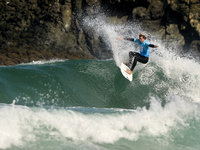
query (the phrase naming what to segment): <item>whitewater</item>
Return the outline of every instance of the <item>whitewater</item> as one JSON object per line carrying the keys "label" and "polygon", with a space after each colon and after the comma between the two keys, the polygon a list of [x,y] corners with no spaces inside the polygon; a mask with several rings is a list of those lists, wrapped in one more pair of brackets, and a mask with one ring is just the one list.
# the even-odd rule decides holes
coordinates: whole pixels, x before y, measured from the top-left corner
{"label": "whitewater", "polygon": [[[200,142],[200,64],[195,59],[186,55],[184,57],[171,47],[167,47],[153,35],[142,29],[138,24],[124,25],[113,25],[106,22],[100,17],[93,20],[89,20],[85,17],[86,28],[93,30],[96,35],[104,38],[113,53],[113,59],[109,60],[62,60],[38,61],[25,64],[21,64],[16,66],[0,67],[0,149],[15,150],[58,149],[83,150],[90,149],[109,150],[113,149],[118,150],[172,150],[200,150]],[[133,80],[131,83],[122,76],[119,68],[120,62],[128,60],[128,51],[138,51],[137,45],[128,41],[118,41],[116,37],[130,37],[137,38],[140,32],[147,34],[148,38],[148,42],[160,46],[156,49],[151,49],[150,56],[150,60],[148,64],[138,64],[134,70],[133,75]]]}

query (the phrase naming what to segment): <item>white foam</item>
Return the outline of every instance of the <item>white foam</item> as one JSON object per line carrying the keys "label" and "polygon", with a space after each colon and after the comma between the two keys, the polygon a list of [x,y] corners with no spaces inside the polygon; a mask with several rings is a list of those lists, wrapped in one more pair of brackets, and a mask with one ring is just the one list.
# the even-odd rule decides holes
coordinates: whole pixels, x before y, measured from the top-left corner
{"label": "white foam", "polygon": [[29,63],[23,63],[19,65],[39,65],[50,64],[60,62],[64,62],[67,60],[57,59],[53,59],[51,60],[47,60],[49,61],[43,60],[37,61],[33,61]]}
{"label": "white foam", "polygon": [[32,109],[25,109],[18,107],[15,108],[2,106],[0,109],[1,115],[0,120],[1,124],[0,133],[0,149],[10,148],[12,145],[22,147],[30,143],[38,142],[38,140],[42,140],[42,137],[47,136],[49,140],[64,139],[70,139],[76,142],[109,143],[113,143],[122,138],[135,141],[139,139],[142,136],[149,136],[153,138],[162,137],[168,139],[171,131],[176,130],[176,132],[188,126],[187,121],[190,119],[199,119],[200,115],[199,106],[200,105],[181,100],[176,96],[171,96],[169,99],[170,102],[163,108],[159,99],[152,97],[151,100],[151,105],[149,109],[143,108],[139,108],[134,111],[125,110],[124,113],[120,108],[118,112],[116,108],[114,113],[98,113],[98,111],[91,113],[89,111],[85,113],[64,109],[50,109],[48,110],[40,108]]}
{"label": "white foam", "polygon": [[168,79],[170,83],[166,83],[170,89],[170,93],[172,94],[173,93],[182,96],[186,97],[190,100],[196,102],[200,102],[200,95],[199,91],[200,87],[200,64],[193,59],[192,59],[185,57],[181,57],[177,55],[176,56],[174,52],[165,51],[167,50],[163,48],[162,49],[158,49],[163,55],[163,57],[159,56],[154,53],[152,53],[151,57],[151,61],[157,64],[162,70],[165,75]]}

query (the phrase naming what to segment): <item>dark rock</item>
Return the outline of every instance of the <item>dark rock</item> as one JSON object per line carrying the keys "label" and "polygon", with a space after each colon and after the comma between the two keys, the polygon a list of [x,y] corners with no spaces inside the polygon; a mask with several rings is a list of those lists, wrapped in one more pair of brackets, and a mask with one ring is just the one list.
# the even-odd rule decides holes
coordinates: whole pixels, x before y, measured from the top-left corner
{"label": "dark rock", "polygon": [[149,10],[152,19],[154,20],[155,19],[159,19],[163,17],[164,17],[165,13],[164,9],[164,5],[162,1],[158,0],[155,0],[151,2],[149,7],[148,8],[148,12]]}
{"label": "dark rock", "polygon": [[199,0],[135,0],[131,1],[125,0],[114,0],[110,1],[106,0],[26,0],[8,0],[6,1],[0,1],[0,65],[14,65],[20,63],[41,60],[46,60],[54,58],[71,59],[91,59],[95,58],[102,59],[111,58],[112,54],[109,47],[100,35],[95,35],[91,29],[86,29],[83,25],[83,20],[85,16],[90,16],[91,18],[95,18],[103,12],[106,17],[106,21],[110,24],[116,25],[121,24],[125,24],[128,22],[140,22],[144,30],[151,32],[168,45],[176,47],[177,46],[188,49],[188,47],[193,48],[196,52],[200,51],[199,43],[200,29],[200,4]]}
{"label": "dark rock", "polygon": [[195,50],[200,53],[200,40],[196,40],[192,41],[192,43],[190,44],[190,48],[194,49]]}
{"label": "dark rock", "polygon": [[144,7],[137,7],[133,9],[132,13],[133,15],[133,19],[140,19],[138,20],[150,19],[150,13],[146,11],[148,10]]}

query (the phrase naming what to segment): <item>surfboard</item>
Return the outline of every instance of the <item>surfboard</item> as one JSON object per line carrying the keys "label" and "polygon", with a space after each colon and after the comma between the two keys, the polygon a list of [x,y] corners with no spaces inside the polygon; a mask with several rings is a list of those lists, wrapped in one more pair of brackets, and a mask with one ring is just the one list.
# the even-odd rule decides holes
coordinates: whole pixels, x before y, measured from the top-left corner
{"label": "surfboard", "polygon": [[131,69],[122,62],[120,68],[121,72],[124,77],[130,81],[132,81],[132,74],[129,74],[124,71],[130,70]]}

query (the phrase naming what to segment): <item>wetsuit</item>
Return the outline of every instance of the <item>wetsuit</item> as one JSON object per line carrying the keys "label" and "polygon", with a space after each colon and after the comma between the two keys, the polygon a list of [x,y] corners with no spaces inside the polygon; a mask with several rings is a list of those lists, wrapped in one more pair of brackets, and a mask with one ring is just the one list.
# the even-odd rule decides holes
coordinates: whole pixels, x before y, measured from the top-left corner
{"label": "wetsuit", "polygon": [[141,63],[146,64],[148,62],[149,58],[149,54],[150,52],[149,47],[155,48],[154,47],[154,45],[153,44],[149,44],[146,40],[142,43],[140,43],[139,39],[128,38],[124,38],[124,40],[127,40],[135,42],[139,44],[140,52],[140,53],[130,51],[129,54],[129,62],[131,65],[133,57],[135,57],[132,65],[130,69],[132,72],[137,63],[137,61]]}

